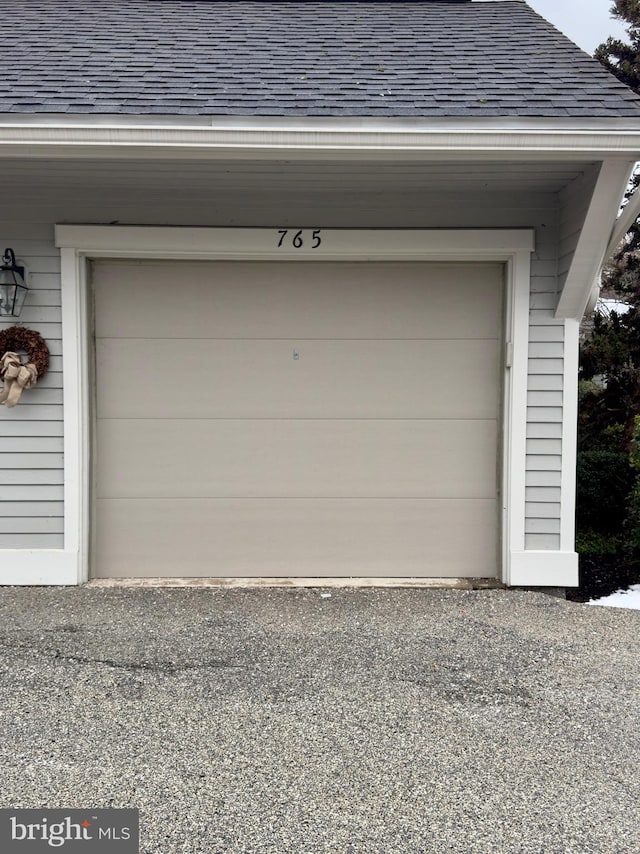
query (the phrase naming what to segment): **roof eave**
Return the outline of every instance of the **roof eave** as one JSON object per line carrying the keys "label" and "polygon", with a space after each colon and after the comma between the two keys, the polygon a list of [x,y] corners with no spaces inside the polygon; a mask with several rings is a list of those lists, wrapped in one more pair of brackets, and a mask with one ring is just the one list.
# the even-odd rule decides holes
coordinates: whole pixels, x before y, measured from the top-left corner
{"label": "roof eave", "polygon": [[138,156],[180,159],[184,156],[280,159],[284,156],[308,159],[359,156],[381,157],[400,154],[432,159],[484,159],[498,154],[513,159],[525,156],[540,160],[587,156],[595,158],[617,156],[627,159],[640,159],[640,119],[471,119],[375,119],[371,118],[327,119],[295,119],[244,117],[210,117],[187,121],[171,117],[151,121],[141,116],[81,116],[65,117],[1,115],[0,120],[0,156],[129,158]]}

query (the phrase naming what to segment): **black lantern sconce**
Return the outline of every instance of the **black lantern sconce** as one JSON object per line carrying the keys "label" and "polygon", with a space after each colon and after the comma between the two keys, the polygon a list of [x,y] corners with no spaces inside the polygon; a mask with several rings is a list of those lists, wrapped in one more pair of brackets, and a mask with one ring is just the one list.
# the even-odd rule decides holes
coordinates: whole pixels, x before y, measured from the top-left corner
{"label": "black lantern sconce", "polygon": [[17,266],[14,252],[11,248],[7,248],[4,253],[0,270],[0,317],[18,317],[22,310],[28,290],[24,280],[25,272],[24,267]]}

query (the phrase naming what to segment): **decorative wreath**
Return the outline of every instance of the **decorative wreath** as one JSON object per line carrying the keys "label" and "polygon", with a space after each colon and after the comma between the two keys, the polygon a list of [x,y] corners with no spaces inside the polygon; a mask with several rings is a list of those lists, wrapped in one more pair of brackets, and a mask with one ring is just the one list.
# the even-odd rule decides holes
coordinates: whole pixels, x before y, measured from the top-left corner
{"label": "decorative wreath", "polygon": [[[18,403],[23,390],[31,388],[40,379],[46,374],[49,368],[49,351],[46,343],[38,332],[26,328],[13,326],[0,332],[0,378],[4,383],[4,387],[0,391],[0,404],[5,404],[9,409]],[[26,352],[28,360],[25,365],[19,352]]]}
{"label": "decorative wreath", "polygon": [[12,326],[0,332],[0,357],[8,351],[15,352],[26,352],[28,356],[28,362],[34,365],[36,369],[38,380],[42,379],[46,374],[49,368],[49,350],[45,341],[37,331],[22,327]]}

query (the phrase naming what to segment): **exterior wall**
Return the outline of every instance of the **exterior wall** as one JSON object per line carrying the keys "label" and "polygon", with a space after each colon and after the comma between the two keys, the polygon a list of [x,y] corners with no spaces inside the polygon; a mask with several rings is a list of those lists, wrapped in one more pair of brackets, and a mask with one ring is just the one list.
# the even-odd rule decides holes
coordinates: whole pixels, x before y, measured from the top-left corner
{"label": "exterior wall", "polygon": [[565,321],[553,319],[557,300],[557,228],[538,228],[536,234],[536,252],[532,260],[532,275],[530,303],[528,393],[525,549],[560,549],[560,534],[564,345]]}
{"label": "exterior wall", "polygon": [[[24,394],[18,406],[11,411],[1,406],[0,419],[0,549],[29,548],[61,548],[63,544],[63,432],[60,284],[60,254],[53,244],[52,224],[20,223],[0,223],[3,246],[12,246],[20,260],[28,265],[29,296],[19,321],[20,325],[37,329],[47,341],[51,354],[50,369],[47,375],[35,388]],[[3,321],[0,329],[14,324],[9,321]]]}
{"label": "exterior wall", "polygon": [[12,412],[0,407],[0,548],[61,548],[63,544],[62,425],[62,398],[59,254],[53,243],[54,222],[96,223],[115,222],[137,224],[266,227],[506,228],[535,227],[537,248],[532,259],[528,404],[526,549],[553,550],[560,549],[561,476],[563,389],[564,323],[553,319],[558,287],[559,214],[556,194],[514,192],[437,195],[416,192],[352,193],[343,191],[304,193],[292,190],[256,196],[248,190],[225,199],[215,198],[215,191],[173,195],[170,205],[160,204],[159,191],[123,193],[102,185],[82,188],[40,188],[37,195],[18,197],[11,223],[1,224],[1,238],[27,266],[30,294],[20,322],[41,332],[48,342],[53,356],[51,373]]}

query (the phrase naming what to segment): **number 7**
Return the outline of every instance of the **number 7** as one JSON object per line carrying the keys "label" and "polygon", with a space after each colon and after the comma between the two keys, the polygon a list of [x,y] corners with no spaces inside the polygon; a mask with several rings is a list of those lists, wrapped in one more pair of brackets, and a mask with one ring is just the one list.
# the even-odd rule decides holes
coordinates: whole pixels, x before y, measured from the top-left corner
{"label": "number 7", "polygon": [[288,230],[278,230],[278,232],[281,236],[279,241],[278,244],[278,249],[282,246],[284,238],[285,238],[288,232]]}

